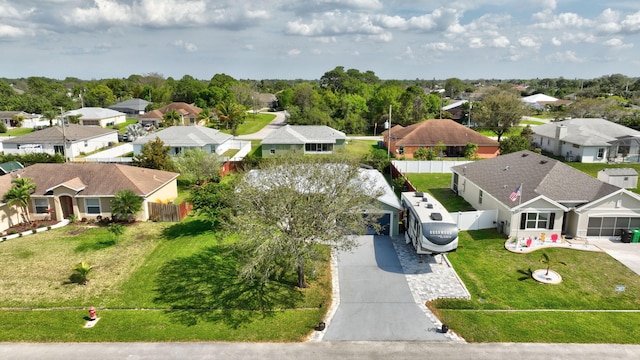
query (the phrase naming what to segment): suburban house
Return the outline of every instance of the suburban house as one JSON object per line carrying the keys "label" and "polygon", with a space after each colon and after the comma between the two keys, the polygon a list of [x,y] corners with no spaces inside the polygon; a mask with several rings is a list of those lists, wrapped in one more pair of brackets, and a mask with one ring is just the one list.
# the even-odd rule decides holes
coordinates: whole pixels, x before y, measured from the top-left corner
{"label": "suburban house", "polygon": [[201,149],[209,153],[216,153],[221,156],[228,150],[233,148],[232,143],[233,136],[228,134],[223,133],[218,130],[202,126],[197,125],[193,126],[172,126],[159,131],[137,139],[133,143],[134,155],[140,155],[143,145],[158,138],[167,146],[171,147],[170,154],[175,155],[189,149]]}
{"label": "suburban house", "polygon": [[586,163],[609,162],[640,162],[640,132],[601,118],[575,118],[532,127],[534,133],[533,142],[535,146],[556,156],[561,156],[566,160]]}
{"label": "suburban house", "polygon": [[599,180],[561,162],[530,151],[519,151],[494,158],[469,163],[452,167],[452,190],[461,196],[477,210],[497,209],[496,228],[501,232],[511,237],[521,238],[526,237],[537,238],[558,239],[563,236],[586,239],[602,238],[607,239],[619,235],[621,229],[631,229],[640,228],[640,195],[619,187]]}
{"label": "suburban house", "polygon": [[89,153],[109,146],[118,142],[117,130],[108,129],[92,126],[85,126],[74,124],[68,124],[63,127],[59,126],[50,127],[21,136],[3,140],[2,145],[5,154],[21,154],[33,152],[43,152],[53,155],[57,153],[63,154],[67,158],[72,159],[78,156],[82,153]]}
{"label": "suburban house", "polygon": [[262,156],[265,157],[295,152],[306,154],[330,154],[337,150],[345,148],[346,136],[343,132],[339,131],[327,126],[305,125],[285,125],[266,136],[261,142],[262,148]]}
{"label": "suburban house", "polygon": [[106,127],[127,122],[126,121],[126,114],[121,112],[109,109],[94,107],[84,107],[79,109],[70,111],[64,114],[65,117],[74,116],[79,116],[79,124],[87,126],[95,126]]}
{"label": "suburban house", "polygon": [[[359,168],[359,182],[360,186],[370,189],[379,189],[381,193],[377,198],[377,208],[365,210],[378,217],[377,222],[381,226],[380,235],[398,236],[399,232],[399,213],[402,209],[400,202],[394,191],[388,183],[382,173],[375,169],[363,168]],[[267,186],[272,182],[277,183],[282,174],[280,173],[269,175],[269,173],[265,174],[263,170],[250,170],[245,177],[245,181],[260,182]],[[370,228],[369,234],[375,234],[374,230]],[[298,183],[305,183],[301,179]]]}
{"label": "suburban house", "polygon": [[[84,218],[91,219],[112,217],[110,201],[120,190],[130,190],[143,198],[143,210],[135,216],[137,220],[145,221],[149,219],[148,203],[173,201],[177,196],[177,173],[118,164],[90,163],[49,163],[45,164],[36,164],[0,177],[0,195],[5,193],[12,187],[11,180],[17,177],[30,178],[37,187],[31,197],[29,207],[32,220],[50,218],[55,221],[65,219],[73,215],[80,219]],[[22,222],[17,207],[0,204],[0,231]]]}
{"label": "suburban house", "polygon": [[126,114],[132,117],[136,117],[145,113],[145,109],[151,102],[138,98],[130,99],[124,101],[108,107],[109,109],[121,112]]}
{"label": "suburban house", "polygon": [[138,117],[139,122],[143,125],[150,124],[157,128],[164,120],[165,113],[172,111],[176,111],[180,117],[179,124],[175,125],[201,125],[199,122],[198,117],[203,110],[200,108],[193,105],[182,102],[175,102],[158,109],[150,111]]}
{"label": "suburban house", "polygon": [[540,94],[536,94],[521,98],[524,103],[530,107],[539,110],[543,110],[549,106],[555,106],[568,105],[573,102],[569,100],[564,100],[558,99],[554,97],[539,93]]}
{"label": "suburban house", "polygon": [[8,128],[14,127],[12,123],[14,118],[18,116],[23,118],[23,127],[25,122],[31,122],[36,120],[40,118],[40,115],[30,114],[23,111],[0,111],[0,122],[4,124]]}
{"label": "suburban house", "polygon": [[440,143],[444,144],[446,148],[443,155],[449,157],[464,157],[464,147],[469,143],[477,144],[478,148],[476,154],[478,158],[491,158],[496,157],[499,153],[499,143],[496,141],[450,119],[433,119],[424,121],[405,127],[398,125],[394,126],[389,130],[385,130],[382,134],[385,146],[392,151],[395,156],[402,156],[406,158],[413,158],[414,152],[420,148],[430,148],[435,149]]}
{"label": "suburban house", "polygon": [[451,119],[456,121],[456,122],[468,125],[468,119],[465,115],[463,105],[469,102],[467,100],[459,100],[449,104],[441,108],[442,112],[447,112],[451,115]]}

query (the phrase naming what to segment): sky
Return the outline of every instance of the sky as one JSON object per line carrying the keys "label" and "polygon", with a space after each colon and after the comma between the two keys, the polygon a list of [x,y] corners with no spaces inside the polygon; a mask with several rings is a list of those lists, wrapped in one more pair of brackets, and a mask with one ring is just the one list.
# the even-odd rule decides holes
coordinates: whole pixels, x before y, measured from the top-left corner
{"label": "sky", "polygon": [[595,78],[612,74],[621,74],[631,77],[640,77],[640,1],[635,0],[325,0],[0,0],[0,77],[11,78],[42,76],[57,79],[72,77],[83,79],[125,78],[131,75],[158,74],[179,79],[186,74],[205,81],[222,72],[237,79],[317,79],[337,66],[362,71],[373,71],[380,79],[474,79]]}

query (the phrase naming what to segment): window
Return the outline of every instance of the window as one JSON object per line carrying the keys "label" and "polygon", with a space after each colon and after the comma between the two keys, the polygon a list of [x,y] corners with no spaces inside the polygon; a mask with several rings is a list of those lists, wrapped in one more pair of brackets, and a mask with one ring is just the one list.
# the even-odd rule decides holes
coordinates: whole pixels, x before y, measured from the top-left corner
{"label": "window", "polygon": [[605,149],[604,148],[600,148],[599,147],[598,152],[597,158],[602,159],[604,157],[604,153]]}
{"label": "window", "polygon": [[100,203],[100,199],[96,198],[87,198],[86,200],[85,198],[86,213],[89,214],[100,214],[101,212]]}
{"label": "window", "polygon": [[49,208],[49,204],[48,199],[44,198],[34,198],[35,213],[40,214],[44,214],[48,213]]}
{"label": "window", "polygon": [[481,190],[479,190],[479,194],[478,203],[481,204],[482,204],[483,198],[483,191]]}
{"label": "window", "polygon": [[543,213],[533,212],[531,213],[522,213],[521,216],[520,229],[554,229],[555,213]]}
{"label": "window", "polygon": [[327,143],[321,144],[312,143],[309,143],[305,144],[305,152],[332,152],[333,150],[333,144],[325,144]]}
{"label": "window", "polygon": [[400,155],[404,154],[404,146],[400,146],[398,150],[399,154],[402,154]]}
{"label": "window", "polygon": [[270,154],[275,154],[276,150],[275,146],[271,146],[270,150]]}
{"label": "window", "polygon": [[84,142],[84,146],[87,147],[88,147],[88,142],[86,139]]}

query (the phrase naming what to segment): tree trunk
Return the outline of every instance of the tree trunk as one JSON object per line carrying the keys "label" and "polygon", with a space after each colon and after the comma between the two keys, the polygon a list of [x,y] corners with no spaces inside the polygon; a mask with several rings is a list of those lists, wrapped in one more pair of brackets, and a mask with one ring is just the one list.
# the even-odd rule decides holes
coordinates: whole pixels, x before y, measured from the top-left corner
{"label": "tree trunk", "polygon": [[302,261],[302,262],[298,264],[297,272],[298,278],[298,287],[301,288],[306,288],[307,286],[306,278],[304,272],[304,261]]}

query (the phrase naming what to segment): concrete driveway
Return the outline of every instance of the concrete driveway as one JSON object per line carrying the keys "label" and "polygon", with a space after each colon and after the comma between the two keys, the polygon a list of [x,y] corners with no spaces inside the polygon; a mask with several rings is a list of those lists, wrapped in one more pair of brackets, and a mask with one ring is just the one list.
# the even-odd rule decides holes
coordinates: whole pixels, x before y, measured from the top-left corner
{"label": "concrete driveway", "polygon": [[338,254],[339,300],[339,304],[325,331],[322,339],[326,341],[405,341],[425,340],[432,341],[450,341],[448,337],[437,329],[435,324],[420,310],[413,297],[407,282],[406,278],[390,237],[384,236],[362,236],[357,239],[361,245],[352,251]]}
{"label": "concrete driveway", "polygon": [[597,240],[589,240],[589,244],[592,244],[598,247],[604,251],[609,255],[639,275],[640,275],[640,243],[624,243],[617,239],[601,239]]}

